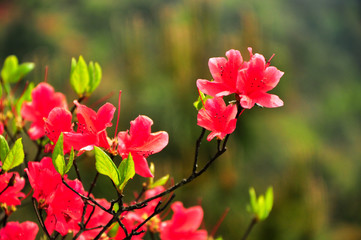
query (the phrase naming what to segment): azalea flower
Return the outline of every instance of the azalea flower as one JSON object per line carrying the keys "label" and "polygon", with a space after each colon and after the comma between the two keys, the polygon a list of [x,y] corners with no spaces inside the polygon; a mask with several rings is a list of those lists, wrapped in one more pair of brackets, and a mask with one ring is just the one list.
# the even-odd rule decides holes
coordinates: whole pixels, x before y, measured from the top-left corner
{"label": "azalea flower", "polygon": [[196,206],[186,209],[181,202],[176,202],[171,205],[171,207],[174,213],[171,220],[167,221],[161,223],[160,228],[160,239],[163,240],[207,240],[207,230],[196,230],[200,227],[203,217],[203,211],[200,206]]}
{"label": "azalea flower", "polygon": [[38,225],[35,223],[30,221],[26,221],[22,223],[16,222],[8,222],[5,226],[4,228],[0,229],[0,240],[35,240],[37,233],[39,229]]}
{"label": "azalea flower", "polygon": [[74,102],[77,106],[78,127],[76,133],[73,129],[73,125],[71,121],[72,117],[71,113],[67,110],[63,108],[55,108],[50,112],[48,117],[45,121],[46,134],[52,142],[56,143],[59,137],[61,132],[63,132],[64,138],[64,152],[69,152],[72,146],[76,150],[80,150],[80,152],[93,149],[93,146],[98,146],[107,149],[110,147],[106,131],[106,128],[112,125],[111,121],[115,111],[115,107],[109,103],[104,104],[97,112],[75,101]]}
{"label": "azalea flower", "polygon": [[165,131],[160,131],[155,133],[151,133],[151,125],[153,125],[153,121],[149,117],[141,115],[134,120],[130,123],[130,128],[129,132],[125,131],[119,132],[118,137],[118,148],[117,150],[123,159],[128,157],[130,152],[134,160],[135,168],[135,172],[140,175],[144,177],[154,177],[150,170],[146,159],[149,155],[160,152],[168,143],[168,135]]}
{"label": "azalea flower", "polygon": [[268,107],[270,108],[283,106],[283,101],[278,96],[267,93],[275,87],[284,73],[273,66],[269,66],[269,62],[266,63],[264,56],[257,53],[255,54],[252,53],[252,48],[248,48],[250,55],[250,62],[244,61],[238,50],[229,50],[226,54],[228,60],[224,58],[211,58],[209,61],[209,67],[214,80],[212,81],[197,79],[197,86],[199,90],[209,95],[219,97],[228,95],[235,93],[239,99],[241,107],[248,109],[252,108],[256,103],[264,107]]}
{"label": "azalea flower", "polygon": [[[81,219],[84,203],[80,196],[79,196],[71,190],[64,184],[59,184],[49,199],[48,203],[48,207],[46,209],[47,216],[44,223],[50,235],[54,230],[58,232],[64,237],[69,231],[73,231],[78,223]],[[77,192],[84,195],[86,193],[83,188],[82,183],[78,180],[71,180],[65,179],[68,185]]]}
{"label": "azalea flower", "polygon": [[221,140],[228,134],[232,133],[235,130],[236,126],[237,119],[235,118],[237,114],[237,109],[236,105],[228,105],[227,107],[224,101],[221,97],[216,97],[212,99],[208,99],[205,103],[205,108],[200,110],[199,110],[197,118],[197,124],[202,127],[203,127],[212,132],[207,136],[207,140],[210,141],[215,137]]}
{"label": "azalea flower", "polygon": [[33,196],[39,203],[40,208],[46,208],[51,200],[51,197],[54,193],[57,188],[59,184],[62,184],[61,175],[56,171],[51,158],[45,157],[39,162],[28,162],[28,166],[25,170],[28,176],[30,184],[34,191]]}
{"label": "azalea flower", "polygon": [[25,197],[25,194],[20,191],[24,188],[25,183],[25,179],[19,176],[19,173],[15,172],[5,172],[0,175],[0,204],[5,204],[8,206],[16,206],[21,204],[21,202],[19,198],[21,198]]}
{"label": "azalea flower", "polygon": [[33,122],[32,123],[28,131],[29,136],[32,140],[36,140],[45,135],[44,126],[44,118],[47,118],[51,110],[55,107],[61,107],[67,109],[67,105],[65,96],[59,92],[55,92],[52,86],[47,83],[43,82],[35,87],[32,91],[32,102],[24,102],[21,109],[21,116],[27,121]]}

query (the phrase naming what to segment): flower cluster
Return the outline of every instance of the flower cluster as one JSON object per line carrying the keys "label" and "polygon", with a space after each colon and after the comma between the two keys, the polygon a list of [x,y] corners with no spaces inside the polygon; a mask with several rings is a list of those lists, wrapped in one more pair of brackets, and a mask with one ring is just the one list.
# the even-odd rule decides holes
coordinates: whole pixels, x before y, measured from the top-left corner
{"label": "flower cluster", "polygon": [[[119,110],[116,129],[113,138],[109,137],[107,131],[111,127],[116,108],[110,103],[105,103],[96,111],[81,103],[88,98],[100,83],[102,73],[99,64],[91,62],[87,64],[81,56],[78,62],[73,58],[71,73],[71,85],[80,98],[73,101],[73,107],[69,110],[65,95],[55,91],[53,87],[45,81],[33,88],[33,83],[29,84],[17,100],[12,94],[11,84],[17,82],[34,68],[34,64],[26,63],[19,65],[16,56],[11,56],[7,58],[1,71],[0,92],[0,207],[2,211],[0,218],[0,240],[20,239],[34,240],[40,227],[35,223],[27,221],[21,223],[7,220],[10,216],[23,201],[31,199],[41,227],[45,235],[50,239],[55,239],[59,236],[66,238],[69,233],[75,239],[85,240],[90,239],[142,239],[146,236],[157,234],[161,240],[200,240],[213,239],[206,230],[200,228],[204,215],[201,206],[185,208],[180,200],[172,203],[174,196],[172,192],[203,174],[214,161],[225,152],[228,136],[235,130],[238,118],[244,109],[250,109],[256,104],[266,107],[279,107],[284,104],[277,96],[267,93],[277,85],[283,73],[266,61],[262,55],[253,53],[249,47],[250,61],[244,61],[239,51],[230,49],[226,54],[227,58],[210,58],[208,67],[215,81],[197,80],[200,99],[196,105],[198,110],[197,122],[203,129],[197,142],[192,172],[178,183],[173,183],[166,188],[169,174],[154,182],[154,164],[148,164],[148,157],[163,150],[167,146],[169,139],[168,133],[164,131],[152,132],[153,119],[141,114],[130,122],[130,129],[118,132]],[[87,191],[76,162],[80,155],[88,157],[87,151],[94,151],[96,175]],[[198,168],[198,158],[200,145],[206,129],[211,131],[206,140],[218,139],[217,152],[202,168]],[[111,200],[95,197],[93,193],[99,174],[109,177],[117,194],[117,199]],[[136,174],[148,179],[136,199],[127,203],[123,202],[124,187]],[[29,159],[29,155],[24,153],[21,137],[26,135],[38,148],[34,159]],[[263,209],[261,213],[254,211],[263,218],[267,217],[272,206],[273,195],[269,192],[266,204],[252,205],[254,209]],[[174,214],[166,221],[167,214],[160,215],[169,205]],[[228,104],[223,97],[235,93],[235,100]],[[68,174],[73,165],[77,178],[71,180]],[[30,184],[31,190],[28,194],[22,192],[26,183]],[[17,172],[13,170],[20,165],[22,169]],[[121,158],[117,167],[115,157]],[[30,123],[30,129],[26,129],[26,123]]]}
{"label": "flower cluster", "polygon": [[252,108],[256,104],[265,107],[271,108],[283,106],[283,102],[278,96],[267,93],[275,87],[284,73],[277,69],[276,67],[270,66],[270,60],[266,62],[264,56],[257,53],[255,54],[252,53],[252,48],[248,48],[250,55],[250,61],[244,61],[239,51],[233,49],[226,52],[227,59],[220,57],[210,58],[208,65],[214,81],[210,81],[201,79],[197,79],[197,86],[200,91],[215,98],[208,99],[204,105],[204,108],[199,111],[197,119],[199,126],[211,131],[207,139],[209,141],[216,137],[221,140],[228,134],[232,133],[235,129],[237,112],[236,107],[232,105],[226,106],[222,97],[235,93],[237,102],[241,108],[248,109]]}

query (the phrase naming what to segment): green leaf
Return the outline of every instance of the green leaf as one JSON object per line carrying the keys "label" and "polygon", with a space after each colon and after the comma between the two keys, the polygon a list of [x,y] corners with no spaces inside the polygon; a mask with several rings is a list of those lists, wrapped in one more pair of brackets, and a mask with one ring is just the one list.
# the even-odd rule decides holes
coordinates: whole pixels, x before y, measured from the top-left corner
{"label": "green leaf", "polygon": [[220,236],[215,239],[216,240],[223,240],[223,237]]}
{"label": "green leaf", "polygon": [[2,96],[2,85],[0,83],[0,99]]}
{"label": "green leaf", "polygon": [[52,156],[52,161],[55,168],[58,173],[62,176],[64,176],[65,172],[65,164],[63,148],[63,133],[61,133],[54,148]]}
{"label": "green leaf", "polygon": [[9,146],[5,138],[1,135],[0,136],[0,159],[3,164],[4,162],[4,161],[9,152]]}
{"label": "green leaf", "polygon": [[2,169],[5,171],[12,170],[10,169],[14,168],[19,165],[24,161],[24,153],[23,149],[22,138],[18,138],[20,139],[17,139],[12,148],[8,153],[3,163],[3,165]]}
{"label": "green leaf", "polygon": [[18,67],[18,60],[16,56],[14,55],[9,55],[5,60],[3,67],[1,71],[1,76],[5,84],[11,82],[11,77],[14,72],[15,72]]}
{"label": "green leaf", "polygon": [[256,195],[255,190],[252,186],[249,191],[250,199],[250,210],[252,213],[256,213],[258,210],[258,206],[257,199]]}
{"label": "green leaf", "polygon": [[120,184],[119,188],[122,192],[129,179],[133,178],[135,174],[135,170],[134,163],[131,153],[129,153],[128,158],[124,159],[120,164],[118,168],[120,176]]}
{"label": "green leaf", "polygon": [[30,72],[35,68],[35,64],[33,63],[22,63],[11,76],[11,80],[10,78],[9,80],[10,83],[15,83],[17,82],[23,78]]}
{"label": "green leaf", "polygon": [[102,75],[102,71],[100,66],[96,61],[94,65],[93,62],[90,62],[89,65],[89,77],[90,75],[89,87],[87,91],[88,94],[90,94],[97,88],[101,81]]}
{"label": "green leaf", "polygon": [[[203,108],[204,108],[203,103],[204,102],[205,103],[208,99],[212,99],[213,97],[208,95],[206,96],[200,91],[199,90],[200,95],[197,100],[197,101],[194,102],[193,105],[196,109],[198,111]],[[203,98],[203,102],[202,101]]]}
{"label": "green leaf", "polygon": [[77,61],[75,68],[74,65],[74,61],[72,58],[72,65],[71,70],[70,81],[71,85],[76,93],[80,96],[84,95],[88,87],[89,83],[89,74],[87,65],[82,56],[80,56],[78,62]]}
{"label": "green leaf", "polygon": [[158,186],[162,186],[167,182],[169,178],[169,174],[166,175],[159,179],[155,182],[150,185],[149,188],[154,188]]}
{"label": "green leaf", "polygon": [[31,93],[34,87],[34,83],[32,81],[28,86],[24,93],[23,94],[18,100],[16,104],[16,110],[19,115],[20,115],[22,105],[24,101],[31,101]]}
{"label": "green leaf", "polygon": [[66,165],[65,173],[69,172],[69,171],[71,168],[73,164],[74,158],[74,150],[72,146],[71,149],[71,150],[68,162]]}
{"label": "green leaf", "polygon": [[95,161],[96,159],[95,166],[96,168],[99,173],[107,176],[111,178],[111,179],[118,188],[120,184],[120,176],[117,168],[114,163],[106,153],[98,147],[94,146],[95,156]]}

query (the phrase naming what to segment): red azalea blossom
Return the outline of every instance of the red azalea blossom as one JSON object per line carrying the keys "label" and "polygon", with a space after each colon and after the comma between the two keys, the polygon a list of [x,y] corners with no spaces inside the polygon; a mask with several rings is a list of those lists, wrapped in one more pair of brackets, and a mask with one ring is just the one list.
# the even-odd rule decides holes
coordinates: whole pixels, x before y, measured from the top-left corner
{"label": "red azalea blossom", "polygon": [[46,208],[50,200],[51,195],[54,193],[58,186],[62,182],[60,174],[56,171],[51,158],[45,157],[39,162],[28,162],[28,166],[25,170],[28,176],[30,184],[34,191],[33,196],[38,202],[41,208]]}
{"label": "red azalea blossom", "polygon": [[66,98],[63,94],[59,92],[55,92],[52,86],[46,83],[42,82],[35,87],[32,91],[32,102],[24,102],[21,109],[21,114],[24,119],[32,122],[31,126],[28,132],[29,135],[32,140],[36,140],[45,135],[44,126],[44,118],[47,118],[51,110],[55,107],[60,107],[67,108]]}
{"label": "red azalea blossom", "polygon": [[160,239],[163,240],[207,240],[207,230],[196,230],[200,227],[203,217],[203,211],[200,206],[196,206],[186,209],[181,202],[174,202],[171,207],[174,213],[171,220],[167,221],[161,223],[160,230]]}
{"label": "red azalea blossom", "polygon": [[5,226],[5,227],[0,230],[0,240],[35,240],[37,233],[39,229],[38,225],[36,223],[29,221],[27,221],[22,223],[16,222],[8,222]]}
{"label": "red azalea blossom", "polygon": [[197,117],[197,124],[202,127],[206,128],[206,129],[211,131],[207,138],[208,141],[211,141],[215,137],[221,140],[228,134],[232,133],[235,129],[237,120],[235,118],[237,114],[237,109],[236,105],[231,105],[227,106],[221,97],[216,97],[212,99],[208,99],[205,103],[205,108],[200,110]]}
{"label": "red azalea blossom", "polygon": [[[20,192],[24,187],[25,183],[25,179],[19,176],[20,175],[16,172],[6,172],[0,175],[0,204],[5,204],[8,206],[16,206],[21,204],[21,202],[19,198],[21,198],[26,197],[24,193]],[[9,184],[9,180],[10,182],[11,180],[10,185]]]}
{"label": "red azalea blossom", "polygon": [[224,96],[236,93],[240,101],[241,107],[248,109],[252,108],[256,103],[264,107],[268,107],[270,108],[283,106],[283,101],[278,96],[267,93],[275,87],[284,73],[276,68],[266,63],[264,56],[257,53],[253,55],[252,48],[248,48],[250,55],[250,62],[242,62],[243,60],[239,52],[235,50],[229,50],[226,54],[228,61],[224,58],[211,58],[209,61],[209,68],[215,81],[202,80],[202,79],[197,80],[197,87],[203,92],[212,96]]}
{"label": "red azalea blossom", "polygon": [[131,153],[134,161],[135,167],[135,172],[140,175],[144,177],[153,177],[152,173],[150,172],[148,164],[146,159],[149,155],[160,152],[168,143],[168,135],[165,131],[160,131],[155,133],[151,133],[151,126],[154,122],[148,117],[143,115],[139,115],[135,120],[131,121],[131,126],[129,132],[125,131],[119,132],[118,137],[118,152],[123,159],[128,157],[129,153]]}
{"label": "red azalea blossom", "polygon": [[55,144],[61,132],[63,132],[64,138],[64,152],[69,152],[72,146],[76,150],[84,151],[85,150],[92,150],[94,145],[107,149],[110,147],[106,131],[106,128],[112,125],[111,121],[115,111],[115,107],[109,103],[104,104],[97,112],[75,101],[74,103],[77,105],[77,109],[78,127],[76,133],[73,129],[73,125],[71,122],[72,116],[70,112],[63,108],[55,108],[50,112],[48,117],[45,121],[46,134]]}
{"label": "red azalea blossom", "polygon": [[[54,230],[58,232],[64,237],[69,231],[73,231],[76,227],[81,218],[83,209],[84,203],[80,196],[79,196],[62,183],[59,184],[49,200],[47,209],[46,210],[47,216],[45,221],[45,225],[49,233],[52,234]],[[77,192],[81,194],[86,194],[83,188],[82,183],[78,180],[69,180],[65,179],[68,185],[72,188]]]}

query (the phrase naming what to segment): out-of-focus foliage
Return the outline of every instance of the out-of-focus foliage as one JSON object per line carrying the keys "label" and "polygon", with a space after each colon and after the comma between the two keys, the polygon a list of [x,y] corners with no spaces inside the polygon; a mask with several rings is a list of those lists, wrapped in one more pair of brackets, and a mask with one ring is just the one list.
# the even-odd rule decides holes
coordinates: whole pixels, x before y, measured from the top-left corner
{"label": "out-of-focus foliage", "polygon": [[[190,172],[195,140],[200,131],[196,124],[196,112],[192,105],[198,94],[195,85],[196,78],[211,79],[207,63],[210,57],[222,56],[231,48],[239,49],[247,61],[249,56],[246,50],[248,46],[267,57],[276,54],[270,63],[286,73],[274,92],[284,100],[286,106],[276,109],[253,109],[243,113],[234,135],[230,138],[228,152],[203,176],[194,183],[179,190],[176,197],[195,205],[194,195],[200,197],[205,213],[205,226],[211,230],[227,207],[231,209],[218,231],[225,239],[239,239],[251,219],[245,208],[248,201],[248,187],[253,186],[262,193],[270,184],[274,186],[274,207],[267,220],[256,226],[251,235],[251,239],[299,240],[304,239],[361,240],[361,190],[359,186],[361,179],[361,80],[360,56],[361,52],[361,6],[358,0],[268,0],[241,1],[231,0],[166,0],[44,1],[23,0],[15,1],[6,0],[0,2],[0,62],[13,53],[19,57],[19,62],[35,62],[37,68],[26,77],[41,82],[44,77],[45,64],[49,66],[48,82],[54,83],[58,91],[68,91],[68,100],[77,98],[68,84],[71,57],[82,55],[87,59],[95,59],[102,67],[103,81],[89,102],[97,106],[98,100],[121,89],[127,93],[122,95],[122,107],[119,127],[123,129],[140,113],[150,116],[154,121],[156,129],[166,130],[170,136],[169,146],[161,153],[151,159],[157,170],[157,177],[169,174],[179,180]],[[202,143],[201,157],[208,158],[216,147]],[[111,194],[101,187],[96,187],[99,194]],[[118,98],[114,96],[107,100],[116,103]],[[110,181],[104,177],[100,181]]]}

